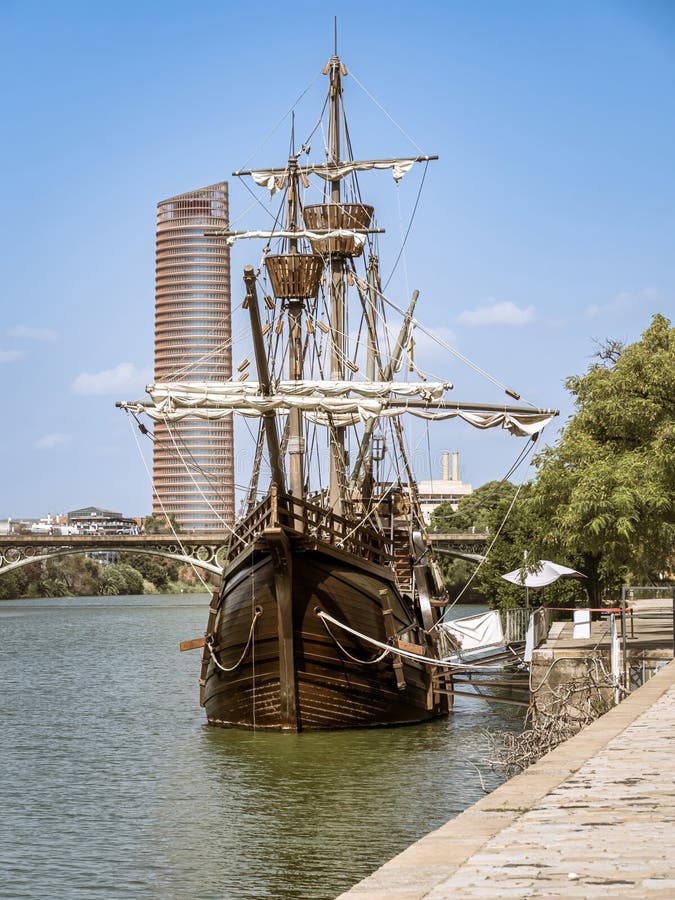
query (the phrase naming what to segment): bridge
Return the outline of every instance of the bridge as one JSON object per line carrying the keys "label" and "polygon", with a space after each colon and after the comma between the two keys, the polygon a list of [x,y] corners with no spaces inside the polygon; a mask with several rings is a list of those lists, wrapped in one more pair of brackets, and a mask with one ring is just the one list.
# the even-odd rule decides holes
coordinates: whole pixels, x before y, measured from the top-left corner
{"label": "bridge", "polygon": [[470,562],[477,563],[483,559],[486,547],[490,538],[490,534],[469,532],[463,533],[449,532],[451,533],[429,533],[433,549],[441,554],[464,559]]}
{"label": "bridge", "polygon": [[[230,532],[205,532],[184,534],[104,535],[100,534],[82,535],[0,535],[0,574],[37,562],[71,554],[101,552],[127,552],[158,556],[189,564],[217,575],[222,573],[224,559],[229,548]],[[476,562],[480,560],[489,535],[469,533],[430,534],[433,548],[439,552]]]}
{"label": "bridge", "polygon": [[229,546],[229,533],[186,534],[106,535],[97,534],[87,535],[50,536],[44,535],[0,535],[0,574],[32,563],[70,554],[101,552],[127,552],[158,556],[193,565],[217,575],[222,573],[222,560]]}

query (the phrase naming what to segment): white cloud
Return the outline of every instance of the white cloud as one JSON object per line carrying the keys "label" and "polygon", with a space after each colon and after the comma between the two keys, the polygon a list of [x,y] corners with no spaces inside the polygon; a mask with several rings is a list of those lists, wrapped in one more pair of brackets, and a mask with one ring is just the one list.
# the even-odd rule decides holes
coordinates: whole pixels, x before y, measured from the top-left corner
{"label": "white cloud", "polygon": [[24,325],[16,325],[7,330],[7,334],[11,337],[16,338],[20,338],[44,342],[53,342],[58,340],[60,336],[55,330],[48,328],[36,328]]}
{"label": "white cloud", "polygon": [[140,368],[129,362],[123,362],[113,368],[96,373],[82,373],[75,378],[71,386],[72,392],[77,394],[96,395],[119,394],[121,399],[129,399],[125,395],[132,395],[143,392],[147,384],[152,381],[153,376],[150,368]]}
{"label": "white cloud", "polygon": [[509,301],[496,301],[480,306],[472,310],[466,310],[459,314],[457,318],[458,324],[474,326],[495,325],[511,325],[516,326],[528,324],[536,319],[535,307],[531,305],[525,308],[521,308]]}
{"label": "white cloud", "polygon": [[5,364],[12,363],[20,359],[23,355],[20,351],[12,350],[0,350],[0,364]]}
{"label": "white cloud", "polygon": [[586,318],[593,319],[604,315],[611,314],[624,313],[639,305],[654,303],[659,296],[658,290],[648,287],[634,291],[624,291],[618,294],[611,300],[604,304],[591,304],[586,308],[585,313]]}
{"label": "white cloud", "polygon": [[72,441],[72,436],[68,434],[57,432],[52,432],[44,435],[35,441],[32,448],[39,450],[46,450],[66,446]]}

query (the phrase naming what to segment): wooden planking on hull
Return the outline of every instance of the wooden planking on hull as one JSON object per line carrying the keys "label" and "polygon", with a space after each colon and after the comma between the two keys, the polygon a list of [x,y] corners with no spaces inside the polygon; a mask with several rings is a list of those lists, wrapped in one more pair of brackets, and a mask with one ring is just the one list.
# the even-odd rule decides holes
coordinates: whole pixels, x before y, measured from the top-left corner
{"label": "wooden planking on hull", "polygon": [[[388,608],[398,634],[417,627],[411,604],[396,591],[389,570],[329,552],[315,542],[309,546],[279,534],[282,529],[267,530],[255,551],[248,553],[241,565],[236,560],[225,575],[220,598],[215,637],[219,662],[229,669],[244,655],[235,671],[223,672],[211,661],[206,679],[205,704],[209,723],[296,731],[323,728],[343,728],[418,722],[443,713],[447,709],[439,696],[432,700],[430,671],[419,663],[404,660],[397,675],[391,655],[373,663],[379,652],[366,642],[345,632],[329,632],[316,612],[321,609],[365,635],[384,642],[388,637],[384,611]],[[249,650],[245,652],[255,608],[260,608]]]}

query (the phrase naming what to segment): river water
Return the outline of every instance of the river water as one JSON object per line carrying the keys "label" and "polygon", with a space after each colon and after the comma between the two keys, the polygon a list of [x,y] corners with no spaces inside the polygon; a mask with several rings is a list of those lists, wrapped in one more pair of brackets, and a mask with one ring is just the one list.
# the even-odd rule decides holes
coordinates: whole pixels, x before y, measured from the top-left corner
{"label": "river water", "polygon": [[[0,896],[10,898],[189,898],[305,900],[332,898],[423,835],[483,796],[474,762],[485,756],[484,729],[520,727],[518,708],[457,697],[454,715],[444,720],[403,728],[286,735],[206,728],[198,700],[199,651],[178,653],[178,642],[204,633],[208,597],[183,594],[179,596],[72,598],[0,602]],[[499,778],[484,772],[486,787],[495,788]],[[457,608],[457,615],[477,610]]]}

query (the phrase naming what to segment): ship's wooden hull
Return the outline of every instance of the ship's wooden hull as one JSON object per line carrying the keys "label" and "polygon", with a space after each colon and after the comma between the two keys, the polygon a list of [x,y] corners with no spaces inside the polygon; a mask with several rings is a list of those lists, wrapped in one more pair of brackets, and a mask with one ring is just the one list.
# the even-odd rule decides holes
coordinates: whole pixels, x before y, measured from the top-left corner
{"label": "ship's wooden hull", "polygon": [[205,671],[204,704],[210,724],[295,731],[393,725],[422,721],[446,713],[445,699],[432,693],[432,670],[423,664],[388,654],[382,661],[371,662],[381,653],[377,648],[335,626],[328,629],[318,614],[319,609],[364,635],[383,641],[396,632],[413,641],[416,623],[411,603],[399,593],[391,570],[319,543],[290,537],[280,529],[270,529],[226,569],[216,611],[211,620],[215,641],[215,652],[220,668],[211,658]]}

